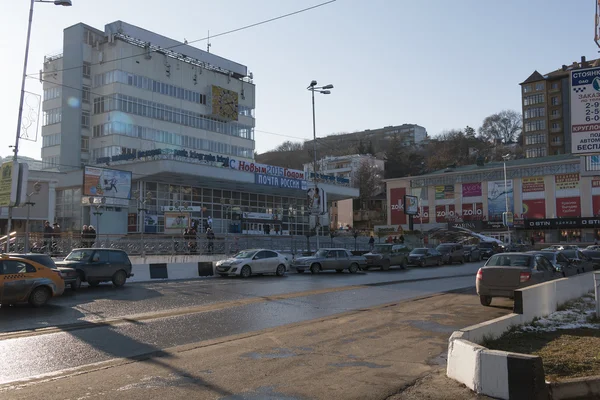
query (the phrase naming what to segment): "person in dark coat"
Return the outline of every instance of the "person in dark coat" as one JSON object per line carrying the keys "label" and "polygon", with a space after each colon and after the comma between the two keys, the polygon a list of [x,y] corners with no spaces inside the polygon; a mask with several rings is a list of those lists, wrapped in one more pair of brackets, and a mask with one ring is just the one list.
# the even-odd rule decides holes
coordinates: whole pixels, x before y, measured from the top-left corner
{"label": "person in dark coat", "polygon": [[93,247],[97,237],[95,228],[91,225],[89,225],[88,230],[89,247]]}
{"label": "person in dark coat", "polygon": [[83,225],[82,229],[81,234],[80,233],[81,239],[82,247],[87,248],[89,248],[90,247],[89,242],[89,230],[87,225]]}
{"label": "person in dark coat", "polygon": [[207,235],[206,235],[208,242],[208,253],[211,254],[213,253],[214,249],[214,242],[213,242],[215,238],[214,231],[213,233],[212,228],[208,228],[207,231]]}
{"label": "person in dark coat", "polygon": [[46,252],[51,252],[53,234],[54,232],[53,228],[50,225],[49,221],[45,221],[44,226],[43,233],[44,243],[44,247]]}

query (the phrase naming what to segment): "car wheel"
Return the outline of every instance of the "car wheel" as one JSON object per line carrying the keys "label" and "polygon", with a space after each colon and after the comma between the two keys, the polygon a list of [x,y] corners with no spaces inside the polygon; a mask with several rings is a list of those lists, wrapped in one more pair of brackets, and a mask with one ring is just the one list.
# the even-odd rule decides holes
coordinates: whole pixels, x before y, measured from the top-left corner
{"label": "car wheel", "polygon": [[75,281],[70,284],[71,290],[76,291],[81,288],[81,278],[78,276]]}
{"label": "car wheel", "polygon": [[406,259],[404,259],[401,264],[401,266],[400,264],[401,269],[405,269],[407,268],[407,264],[408,264]]}
{"label": "car wheel", "polygon": [[426,263],[425,260],[422,260],[419,262],[419,266],[423,268],[424,267],[426,267]]}
{"label": "car wheel", "polygon": [[336,269],[336,273],[343,273],[343,269]]}
{"label": "car wheel", "polygon": [[318,274],[320,271],[320,265],[317,263],[315,263],[311,265],[310,270],[312,274]]}
{"label": "car wheel", "polygon": [[437,266],[440,267],[444,264],[443,263],[441,259],[438,259]]}
{"label": "car wheel", "polygon": [[383,260],[381,268],[382,271],[388,271],[390,268],[390,260]]}
{"label": "car wheel", "polygon": [[247,265],[243,267],[242,268],[240,272],[240,276],[243,278],[247,278],[251,276],[251,270],[250,266]]}
{"label": "car wheel", "polygon": [[349,267],[349,272],[353,274],[358,272],[359,268],[358,264],[354,263],[352,263]]}
{"label": "car wheel", "polygon": [[121,287],[125,284],[126,280],[126,275],[125,271],[120,270],[115,273],[112,278],[112,282],[115,287]]}
{"label": "car wheel", "polygon": [[459,259],[459,263],[462,264],[464,264],[465,260],[464,262],[464,257],[460,257]]}
{"label": "car wheel", "polygon": [[296,269],[296,271],[298,274],[302,274],[304,273],[304,269]]}
{"label": "car wheel", "polygon": [[490,306],[492,301],[492,297],[490,296],[486,296],[480,295],[480,303],[484,306]]}
{"label": "car wheel", "polygon": [[279,276],[284,276],[286,271],[285,265],[281,264],[277,267],[276,271],[276,275]]}
{"label": "car wheel", "polygon": [[37,287],[32,292],[29,297],[29,304],[34,307],[40,307],[44,305],[48,300],[51,296],[50,288],[45,287]]}
{"label": "car wheel", "polygon": [[100,283],[99,281],[89,280],[88,281],[88,285],[92,287],[97,287]]}

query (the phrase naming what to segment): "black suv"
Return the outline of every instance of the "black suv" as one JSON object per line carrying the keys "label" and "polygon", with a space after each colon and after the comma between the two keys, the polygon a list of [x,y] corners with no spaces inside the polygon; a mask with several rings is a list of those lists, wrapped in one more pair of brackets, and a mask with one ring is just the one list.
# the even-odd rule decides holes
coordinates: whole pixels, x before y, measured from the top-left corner
{"label": "black suv", "polygon": [[479,246],[481,253],[482,258],[486,259],[491,257],[493,255],[502,252],[502,250],[500,246],[495,242],[487,242],[483,241],[479,243]]}
{"label": "black suv", "polygon": [[455,243],[444,243],[437,246],[436,250],[442,254],[442,258],[443,262],[447,264],[451,264],[455,262],[464,263],[464,250],[463,245]]}
{"label": "black suv", "polygon": [[80,278],[81,282],[86,282],[91,286],[96,286],[103,282],[111,281],[117,287],[123,286],[128,278],[132,277],[132,265],[127,254],[123,250],[86,248],[84,249],[75,249],[61,262],[56,263],[58,267],[65,267],[74,268],[77,272]]}

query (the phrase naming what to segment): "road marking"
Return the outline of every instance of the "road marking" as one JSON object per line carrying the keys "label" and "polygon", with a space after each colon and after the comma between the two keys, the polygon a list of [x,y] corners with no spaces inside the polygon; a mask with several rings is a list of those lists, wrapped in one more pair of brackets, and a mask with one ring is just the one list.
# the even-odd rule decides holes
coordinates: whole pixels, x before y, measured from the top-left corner
{"label": "road marking", "polygon": [[434,280],[460,278],[473,276],[473,273],[448,276],[442,276],[410,279],[381,282],[368,283],[357,285],[329,288],[267,296],[259,296],[246,299],[219,302],[214,304],[174,309],[149,313],[136,314],[131,316],[123,317],[111,318],[99,321],[84,321],[52,327],[37,328],[12,332],[0,333],[0,341],[12,339],[16,339],[77,330],[111,326],[128,323],[138,323],[157,319],[182,316],[187,315],[214,311],[260,303],[278,301],[296,298],[363,289],[371,287],[386,286],[400,284]]}

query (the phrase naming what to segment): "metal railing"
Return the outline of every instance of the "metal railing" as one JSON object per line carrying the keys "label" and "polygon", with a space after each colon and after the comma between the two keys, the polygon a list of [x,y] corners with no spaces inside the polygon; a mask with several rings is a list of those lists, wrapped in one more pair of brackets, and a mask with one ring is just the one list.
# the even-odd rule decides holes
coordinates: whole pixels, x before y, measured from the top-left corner
{"label": "metal railing", "polygon": [[[43,253],[56,257],[65,257],[72,249],[81,248],[97,248],[118,249],[126,251],[130,256],[173,255],[232,255],[243,249],[264,248],[294,254],[301,254],[313,252],[317,249],[316,242],[316,237],[267,235],[263,236],[243,235],[217,236],[213,241],[199,235],[195,240],[177,236],[137,237],[110,235],[99,235],[94,239],[63,235],[44,238],[40,235],[31,235],[29,239],[30,252]],[[321,247],[333,247],[359,251],[369,250],[368,237],[338,237],[320,236]],[[25,236],[21,234],[11,237],[10,252],[21,253],[25,251]]]}

